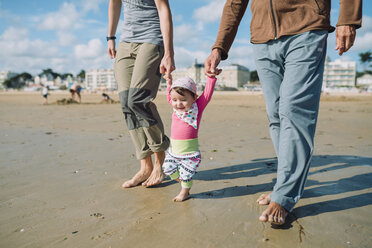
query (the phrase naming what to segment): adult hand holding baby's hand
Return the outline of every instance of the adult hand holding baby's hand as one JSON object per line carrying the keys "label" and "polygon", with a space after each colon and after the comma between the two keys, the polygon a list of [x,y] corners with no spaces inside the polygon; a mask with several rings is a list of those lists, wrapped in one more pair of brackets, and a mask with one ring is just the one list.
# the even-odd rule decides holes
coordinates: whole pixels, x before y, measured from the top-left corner
{"label": "adult hand holding baby's hand", "polygon": [[217,67],[219,64],[221,60],[221,51],[218,49],[213,49],[211,53],[207,59],[206,58],[204,66],[205,68],[205,74],[209,77],[214,77],[222,72],[222,69],[218,69]]}
{"label": "adult hand holding baby's hand", "polygon": [[163,74],[164,79],[166,80],[168,84],[170,83],[171,85],[172,81],[172,77],[171,72],[175,70],[175,68],[173,56],[168,55],[164,55],[164,56],[161,62],[160,67],[160,73]]}

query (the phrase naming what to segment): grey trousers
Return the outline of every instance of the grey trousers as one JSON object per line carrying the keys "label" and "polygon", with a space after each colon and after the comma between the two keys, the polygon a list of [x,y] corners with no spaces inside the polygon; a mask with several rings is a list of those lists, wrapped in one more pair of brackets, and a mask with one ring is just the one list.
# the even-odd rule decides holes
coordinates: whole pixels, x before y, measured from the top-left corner
{"label": "grey trousers", "polygon": [[254,51],[257,70],[265,98],[271,136],[275,151],[278,159],[277,180],[271,195],[271,200],[283,206],[287,211],[291,211],[302,195],[307,177],[314,146],[314,137],[317,120],[327,44],[328,31],[318,30],[295,35],[287,36],[262,44],[254,44]]}
{"label": "grey trousers", "polygon": [[159,66],[164,53],[164,48],[155,44],[143,43],[136,43],[120,42],[118,48],[114,68],[115,78],[118,84],[119,96],[128,129],[136,150],[136,156],[138,160],[143,159],[155,152],[165,151],[169,146],[170,142],[168,137],[164,133],[164,127],[156,107],[153,101],[156,97],[160,82],[161,76],[159,70]]}

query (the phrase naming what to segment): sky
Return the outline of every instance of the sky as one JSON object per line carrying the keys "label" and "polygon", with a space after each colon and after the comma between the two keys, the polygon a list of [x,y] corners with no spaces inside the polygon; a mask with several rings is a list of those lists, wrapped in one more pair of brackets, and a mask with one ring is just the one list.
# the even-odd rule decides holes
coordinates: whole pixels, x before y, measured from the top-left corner
{"label": "sky", "polygon": [[[71,73],[76,74],[83,70],[106,68],[113,68],[113,62],[107,54],[107,44],[106,40],[108,21],[108,0],[75,0],[71,1],[55,0],[0,0],[0,71],[9,70],[13,72],[28,72],[34,75],[41,73],[43,69],[50,68],[59,73]],[[175,63],[177,68],[188,67],[196,60],[202,64],[208,55],[216,37],[225,0],[169,0],[173,17],[174,31]],[[345,60],[352,60],[358,62],[357,70],[361,71],[363,69],[359,62],[359,53],[368,51],[372,51],[372,1],[366,0],[363,3],[363,19],[362,28],[358,29],[356,40],[353,47],[345,54],[340,57],[334,50],[335,46],[335,33],[329,34],[328,43],[328,55],[332,61],[338,58]],[[251,70],[255,70],[253,55],[253,47],[250,41],[249,25],[251,16],[249,5],[239,29],[238,34],[230,51],[228,60],[221,65],[236,63],[246,66]],[[338,18],[339,0],[332,0],[331,23],[335,27]],[[116,36],[120,36],[123,17],[122,14]]]}

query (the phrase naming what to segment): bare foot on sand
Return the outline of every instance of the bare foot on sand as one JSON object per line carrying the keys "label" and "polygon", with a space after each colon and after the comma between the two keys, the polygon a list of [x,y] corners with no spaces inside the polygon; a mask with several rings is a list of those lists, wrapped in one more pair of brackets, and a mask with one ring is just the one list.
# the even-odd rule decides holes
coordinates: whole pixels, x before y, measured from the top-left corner
{"label": "bare foot on sand", "polygon": [[154,169],[149,177],[146,181],[142,183],[142,186],[149,187],[154,186],[159,184],[163,181],[165,177],[162,171],[163,170],[155,169]]}
{"label": "bare foot on sand", "polygon": [[138,172],[137,172],[135,176],[131,179],[123,183],[122,186],[123,188],[127,188],[134,187],[140,184],[146,180],[150,176],[151,172],[151,171],[142,170],[142,169]]}
{"label": "bare foot on sand", "polygon": [[283,225],[288,214],[288,212],[281,206],[278,203],[274,202],[270,202],[270,203],[266,210],[263,212],[259,218],[260,221],[265,222],[269,222],[276,225]]}
{"label": "bare foot on sand", "polygon": [[256,202],[260,205],[268,205],[270,202],[271,201],[270,196],[271,193],[267,194],[263,194],[258,198]]}
{"label": "bare foot on sand", "polygon": [[182,188],[181,192],[172,200],[175,202],[181,202],[186,200],[189,199],[190,195],[189,193],[190,189],[191,188]]}
{"label": "bare foot on sand", "polygon": [[149,157],[143,159],[140,161],[141,167],[140,171],[137,172],[135,176],[131,179],[123,183],[122,186],[123,188],[127,188],[134,187],[140,184],[148,179],[151,174],[151,173],[153,170],[153,166],[151,158],[151,156],[147,156]]}
{"label": "bare foot on sand", "polygon": [[165,153],[164,151],[162,152],[156,152],[155,155],[155,163],[154,168],[151,174],[146,181],[142,183],[143,186],[148,187],[154,186],[159,184],[164,180],[165,176],[162,170],[162,165],[164,161],[165,157]]}

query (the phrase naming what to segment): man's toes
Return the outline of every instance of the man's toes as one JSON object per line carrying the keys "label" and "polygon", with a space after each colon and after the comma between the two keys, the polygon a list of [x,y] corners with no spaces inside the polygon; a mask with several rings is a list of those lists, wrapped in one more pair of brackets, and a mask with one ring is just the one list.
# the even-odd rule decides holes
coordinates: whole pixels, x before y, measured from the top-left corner
{"label": "man's toes", "polygon": [[259,218],[260,221],[263,222],[267,222],[268,221],[268,217],[266,213],[264,211]]}
{"label": "man's toes", "polygon": [[124,182],[122,185],[123,188],[129,188],[130,186],[128,182]]}
{"label": "man's toes", "polygon": [[147,184],[145,185],[148,187],[157,185],[161,183],[162,182],[161,178],[156,178],[148,180]]}
{"label": "man's toes", "polygon": [[268,214],[268,222],[272,223],[273,221],[274,223],[274,216],[270,214],[269,216]]}
{"label": "man's toes", "polygon": [[267,199],[262,199],[258,201],[258,204],[261,205],[267,205],[268,204],[266,200]]}
{"label": "man's toes", "polygon": [[150,178],[149,178],[143,182],[142,185],[143,186],[147,186],[148,183]]}
{"label": "man's toes", "polygon": [[134,184],[133,180],[127,180],[129,181],[125,181],[122,185],[123,188],[130,188],[134,186],[137,186],[135,185]]}
{"label": "man's toes", "polygon": [[270,201],[269,195],[265,194],[263,194],[257,199],[256,203],[257,201],[259,205],[267,205],[271,202]]}
{"label": "man's toes", "polygon": [[262,201],[265,197],[266,195],[265,194],[261,194],[259,198],[258,198],[256,202],[258,202]]}

